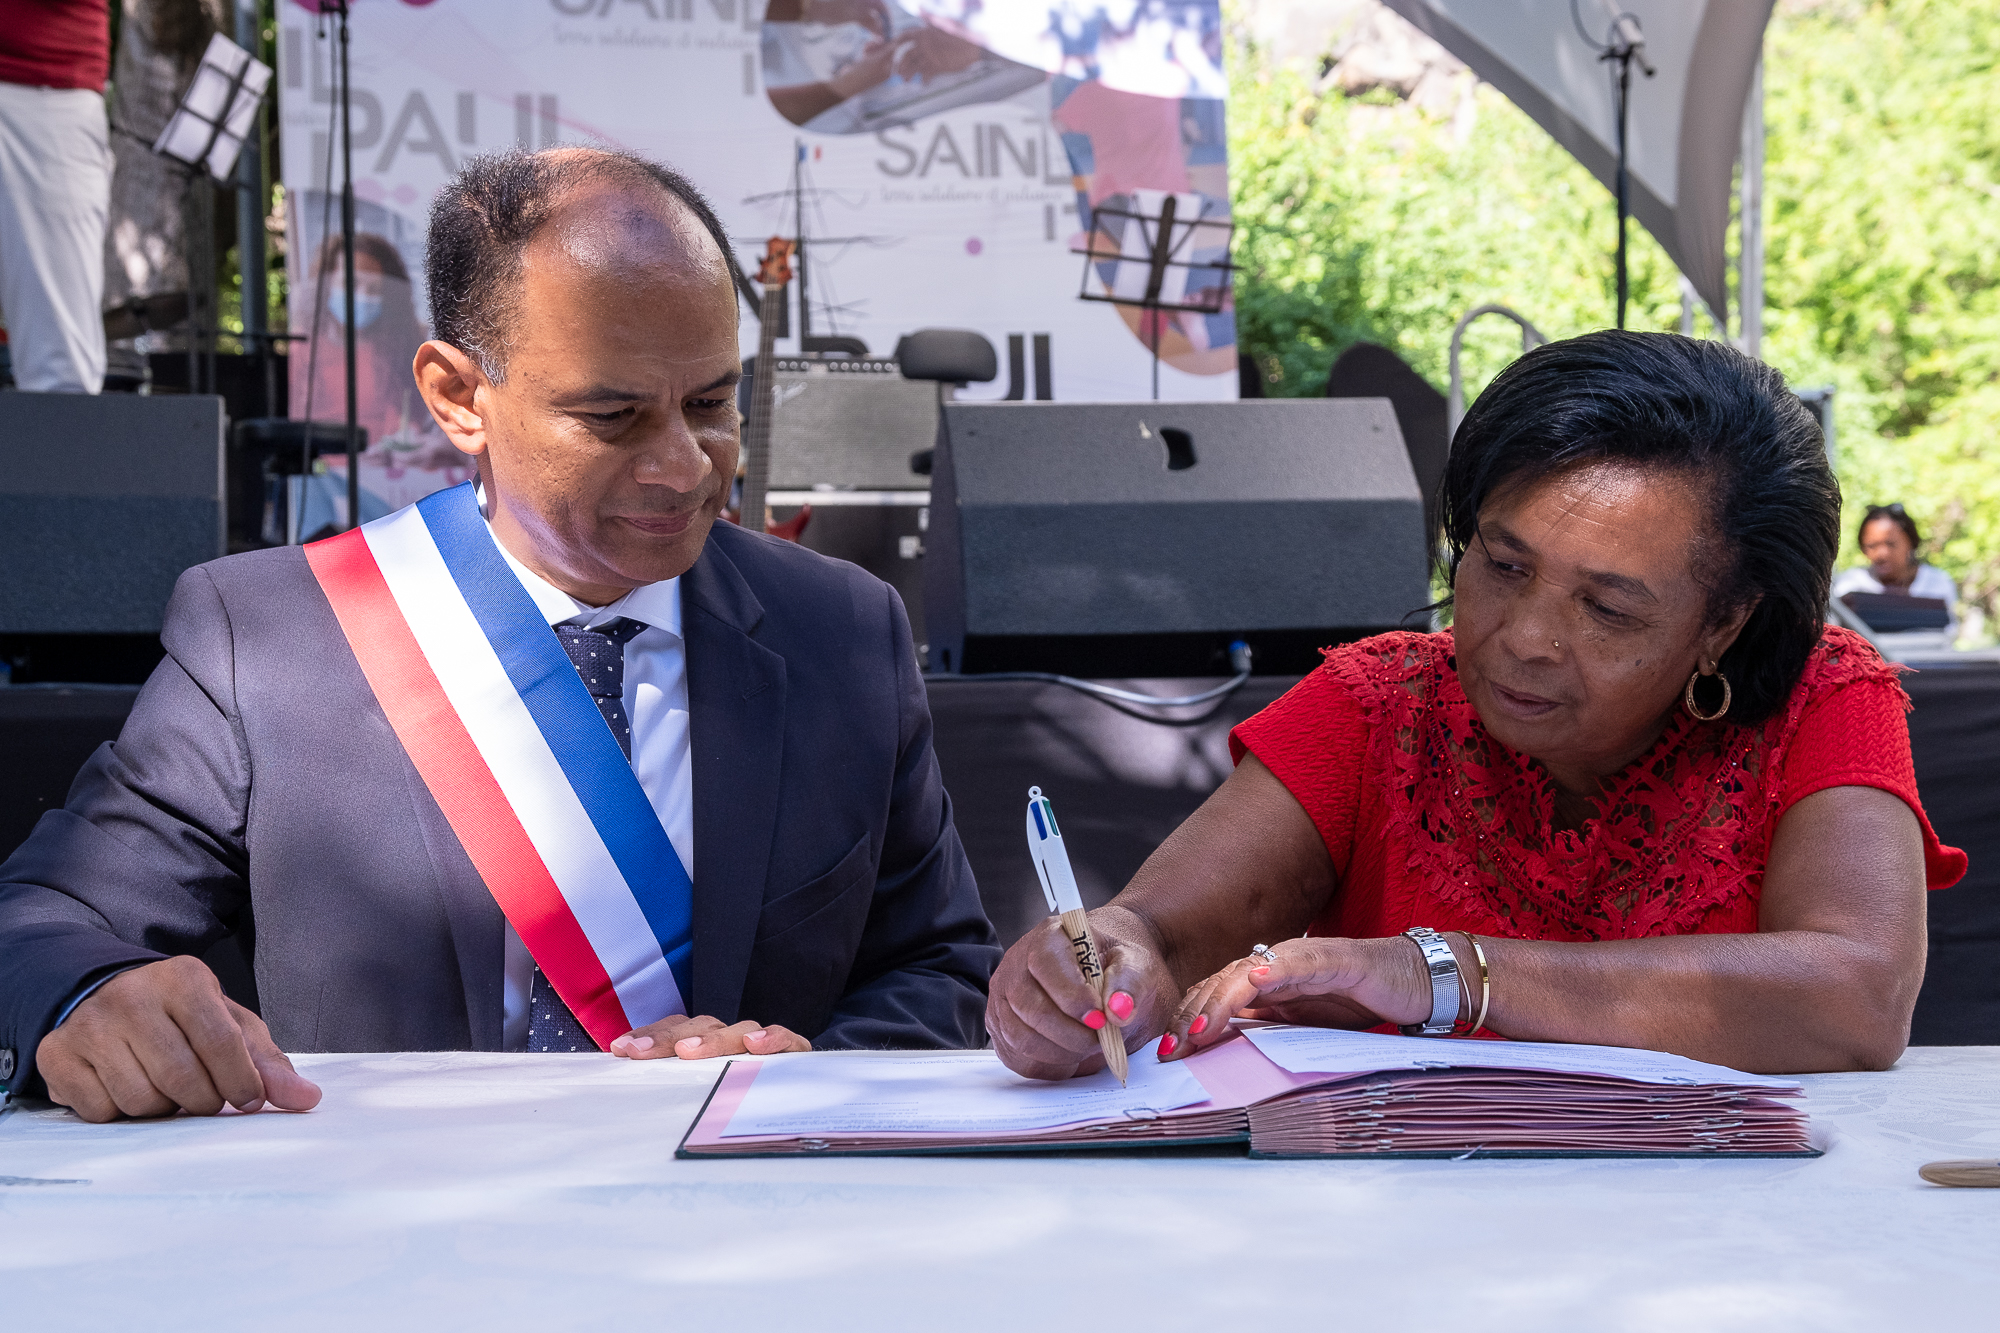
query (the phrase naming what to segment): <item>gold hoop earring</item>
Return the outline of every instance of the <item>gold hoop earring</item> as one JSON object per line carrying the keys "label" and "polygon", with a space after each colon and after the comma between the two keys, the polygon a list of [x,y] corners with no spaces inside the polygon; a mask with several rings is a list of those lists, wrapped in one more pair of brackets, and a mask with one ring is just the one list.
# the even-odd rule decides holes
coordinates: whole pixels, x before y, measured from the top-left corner
{"label": "gold hoop earring", "polygon": [[1730,684],[1725,674],[1717,670],[1716,677],[1721,681],[1724,691],[1722,703],[1714,712],[1705,714],[1699,710],[1695,702],[1694,689],[1702,674],[1699,670],[1692,674],[1684,691],[1683,704],[1689,715],[1702,722],[1713,722],[1725,716],[1730,707],[1732,696]]}

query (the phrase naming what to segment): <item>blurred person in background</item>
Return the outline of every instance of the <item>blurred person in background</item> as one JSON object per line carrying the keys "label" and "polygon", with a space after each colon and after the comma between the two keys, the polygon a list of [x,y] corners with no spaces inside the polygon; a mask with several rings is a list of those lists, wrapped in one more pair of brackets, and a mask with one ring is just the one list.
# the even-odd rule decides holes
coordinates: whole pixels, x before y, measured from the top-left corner
{"label": "blurred person in background", "polygon": [[[359,420],[373,452],[394,441],[408,448],[418,443],[444,445],[418,393],[411,369],[418,349],[430,335],[417,313],[409,268],[393,243],[379,234],[355,233],[355,284],[356,378]],[[323,242],[312,271],[314,298],[319,308],[309,355],[294,355],[293,405],[298,413],[321,421],[345,420],[344,322],[346,311],[342,237],[333,233]]]}
{"label": "blurred person in background", "polygon": [[1852,593],[1901,595],[1942,600],[1951,618],[1943,633],[1946,644],[1956,638],[1959,629],[1958,590],[1954,580],[1944,571],[1917,558],[1922,542],[1918,528],[1901,503],[1869,507],[1858,530],[1858,546],[1870,563],[1838,573],[1832,584],[1832,596],[1838,600]]}
{"label": "blurred person in background", "polygon": [[111,159],[103,94],[110,58],[108,0],[0,0],[0,315],[4,315],[16,385],[28,391],[98,393],[107,364],[101,309],[104,280],[104,242],[109,203]]}

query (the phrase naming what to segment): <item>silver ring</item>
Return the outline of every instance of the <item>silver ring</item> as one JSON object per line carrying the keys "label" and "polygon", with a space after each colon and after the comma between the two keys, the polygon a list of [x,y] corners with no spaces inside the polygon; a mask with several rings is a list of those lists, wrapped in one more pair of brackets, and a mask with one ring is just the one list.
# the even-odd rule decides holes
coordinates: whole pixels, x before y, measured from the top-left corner
{"label": "silver ring", "polygon": [[1258,961],[1267,966],[1274,965],[1277,961],[1274,951],[1271,947],[1261,943],[1254,946],[1251,952],[1251,958]]}

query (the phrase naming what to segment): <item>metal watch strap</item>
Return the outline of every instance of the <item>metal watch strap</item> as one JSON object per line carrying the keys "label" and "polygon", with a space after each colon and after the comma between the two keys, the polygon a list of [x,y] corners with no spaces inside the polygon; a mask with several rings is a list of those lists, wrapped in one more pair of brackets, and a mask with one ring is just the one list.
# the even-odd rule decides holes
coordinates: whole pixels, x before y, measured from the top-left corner
{"label": "metal watch strap", "polygon": [[1421,949],[1431,985],[1432,1007],[1428,1021],[1401,1025],[1399,1030],[1406,1036],[1434,1036],[1451,1034],[1456,1025],[1460,1005],[1461,987],[1459,968],[1455,955],[1443,936],[1429,927],[1413,927],[1402,933]]}

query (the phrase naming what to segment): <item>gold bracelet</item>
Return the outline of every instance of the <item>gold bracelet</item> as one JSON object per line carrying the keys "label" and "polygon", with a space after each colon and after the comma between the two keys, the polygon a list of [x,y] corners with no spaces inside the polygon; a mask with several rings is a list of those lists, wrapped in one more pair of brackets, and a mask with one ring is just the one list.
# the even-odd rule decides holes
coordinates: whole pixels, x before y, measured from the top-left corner
{"label": "gold bracelet", "polygon": [[1468,1031],[1468,1035],[1475,1035],[1483,1028],[1490,1004],[1491,988],[1488,962],[1479,938],[1470,932],[1464,932],[1473,950],[1479,967],[1481,994],[1477,1017]]}

